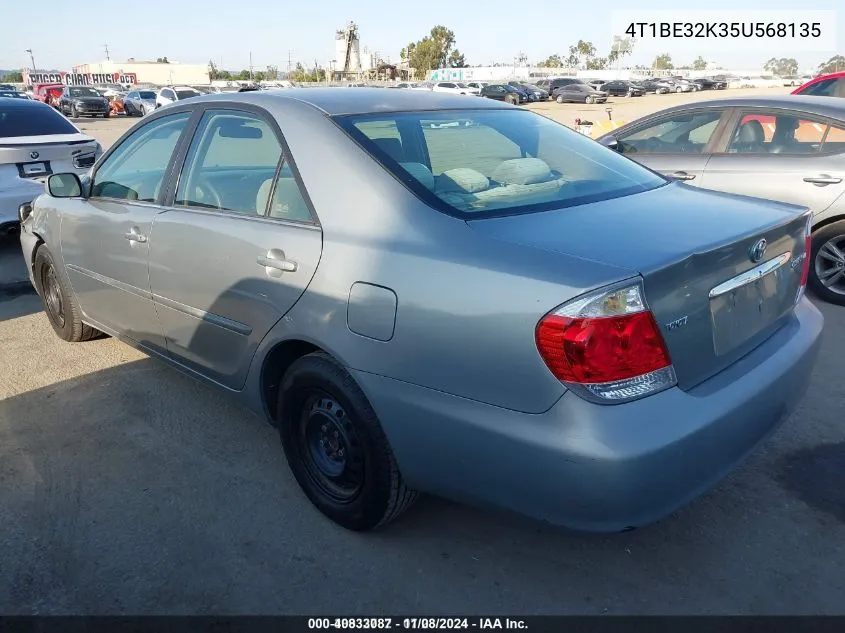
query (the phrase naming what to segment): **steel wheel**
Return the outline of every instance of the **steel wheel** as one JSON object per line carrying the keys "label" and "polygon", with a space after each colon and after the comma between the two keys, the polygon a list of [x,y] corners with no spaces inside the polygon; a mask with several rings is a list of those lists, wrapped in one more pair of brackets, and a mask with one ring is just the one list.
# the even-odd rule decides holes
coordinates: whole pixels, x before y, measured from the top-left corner
{"label": "steel wheel", "polygon": [[815,273],[820,283],[829,290],[841,295],[845,295],[845,235],[839,235],[828,240],[818,249],[814,263]]}
{"label": "steel wheel", "polygon": [[299,448],[306,472],[313,485],[324,495],[336,503],[345,504],[354,500],[363,488],[364,480],[364,457],[361,440],[343,408],[334,398],[319,390],[313,390],[306,398],[301,411],[299,423]]}

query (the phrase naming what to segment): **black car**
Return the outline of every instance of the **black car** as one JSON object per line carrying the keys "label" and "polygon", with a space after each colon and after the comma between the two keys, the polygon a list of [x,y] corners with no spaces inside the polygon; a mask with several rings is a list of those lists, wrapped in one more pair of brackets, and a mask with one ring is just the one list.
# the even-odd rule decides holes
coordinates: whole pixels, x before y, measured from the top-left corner
{"label": "black car", "polygon": [[636,84],[640,86],[648,93],[665,94],[673,91],[674,86],[671,82],[663,78],[650,78],[640,81]]}
{"label": "black car", "polygon": [[65,86],[62,91],[59,101],[59,109],[62,113],[75,118],[81,116],[101,116],[107,119],[110,115],[110,102],[94,88],[85,86]]}
{"label": "black car", "polygon": [[517,81],[509,81],[508,85],[527,93],[529,97],[529,101],[544,101],[548,99],[549,93],[545,90],[536,86]]}
{"label": "black car", "polygon": [[550,94],[554,97],[556,89],[561,87],[570,85],[574,84],[589,85],[583,80],[578,78],[572,77],[566,77],[562,78],[557,78],[550,80],[548,89]]}
{"label": "black car", "polygon": [[2,89],[4,88],[0,84],[0,98],[10,98],[29,99],[26,95],[15,90],[10,91]]}
{"label": "black car", "polygon": [[645,89],[641,86],[625,80],[616,80],[612,81],[608,81],[602,85],[602,91],[611,96],[622,96],[637,97],[645,95]]}
{"label": "black car", "polygon": [[557,88],[554,94],[554,98],[557,103],[584,103],[588,104],[599,103],[605,103],[607,100],[607,92],[597,90],[591,86],[582,84],[570,84],[570,85]]}
{"label": "black car", "polygon": [[698,84],[701,90],[722,90],[727,88],[728,82],[720,79],[710,78],[693,79],[693,83]]}
{"label": "black car", "polygon": [[480,93],[482,97],[507,102],[507,103],[518,104],[522,102],[520,95],[509,85],[496,84],[492,84],[483,87]]}

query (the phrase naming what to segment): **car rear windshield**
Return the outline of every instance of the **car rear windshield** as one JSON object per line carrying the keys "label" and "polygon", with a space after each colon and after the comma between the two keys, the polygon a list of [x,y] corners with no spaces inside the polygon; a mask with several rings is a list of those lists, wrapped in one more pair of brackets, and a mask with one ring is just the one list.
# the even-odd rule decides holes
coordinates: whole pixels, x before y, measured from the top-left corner
{"label": "car rear windshield", "polygon": [[0,106],[0,138],[34,136],[60,134],[75,134],[79,132],[69,121],[50,106],[31,102],[24,106],[20,105],[10,106]]}
{"label": "car rear windshield", "polygon": [[179,100],[200,96],[201,92],[194,90],[177,90],[176,93]]}
{"label": "car rear windshield", "polygon": [[336,117],[338,124],[369,153],[427,204],[453,215],[475,217],[524,213],[585,204],[647,191],[667,184],[666,179],[592,140],[542,116],[521,110],[490,109],[357,115]]}
{"label": "car rear windshield", "polygon": [[154,99],[157,97],[156,96],[155,92],[151,91],[141,91],[137,94],[139,94],[139,98],[144,99]]}
{"label": "car rear windshield", "polygon": [[69,96],[74,97],[97,97],[102,96],[100,92],[93,88],[89,88],[70,88],[69,92]]}

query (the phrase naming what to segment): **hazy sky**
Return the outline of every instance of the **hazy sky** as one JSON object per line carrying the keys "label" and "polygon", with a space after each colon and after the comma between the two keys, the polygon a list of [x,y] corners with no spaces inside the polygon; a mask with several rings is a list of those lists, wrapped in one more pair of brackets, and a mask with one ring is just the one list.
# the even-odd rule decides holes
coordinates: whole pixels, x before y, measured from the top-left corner
{"label": "hazy sky", "polygon": [[[31,65],[27,48],[33,49],[37,67],[65,70],[76,64],[97,62],[105,59],[104,43],[109,45],[111,60],[152,59],[162,56],[188,63],[207,63],[210,58],[226,70],[248,67],[250,50],[256,70],[275,63],[281,71],[287,68],[288,56],[307,65],[324,64],[334,57],[334,31],[352,19],[358,23],[362,45],[397,60],[399,50],[410,41],[418,40],[436,24],[443,24],[455,32],[457,45],[470,64],[487,64],[494,60],[509,62],[522,51],[534,62],[555,53],[564,55],[569,45],[581,38],[592,42],[605,55],[611,39],[611,12],[637,5],[614,0],[595,4],[601,9],[589,10],[591,3],[542,0],[501,0],[401,2],[321,0],[272,2],[253,0],[194,2],[175,0],[147,0],[137,3],[78,4],[61,0],[41,0],[36,7],[20,0],[3,0],[0,48],[0,68],[13,69]],[[756,68],[773,55],[796,57],[804,71],[829,58],[834,52],[807,53],[761,47],[753,54],[719,51],[706,46],[698,54],[729,68]],[[719,7],[759,11],[762,21],[766,10],[792,10],[801,3],[784,0],[746,0],[742,3],[719,1],[706,7],[713,10]],[[844,8],[836,24],[838,52],[845,53]],[[666,0],[642,5],[649,10],[676,9],[678,0]],[[815,0],[809,8],[835,10],[842,0]],[[631,63],[650,63],[654,54],[635,51]],[[689,62],[694,57],[687,51],[672,56],[676,65]]]}

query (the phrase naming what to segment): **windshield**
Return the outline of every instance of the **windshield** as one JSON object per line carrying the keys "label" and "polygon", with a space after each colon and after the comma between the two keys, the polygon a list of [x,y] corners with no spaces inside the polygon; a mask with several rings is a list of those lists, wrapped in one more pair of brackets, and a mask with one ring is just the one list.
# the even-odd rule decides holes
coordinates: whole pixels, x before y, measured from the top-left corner
{"label": "windshield", "polygon": [[200,96],[201,92],[194,90],[176,90],[176,93],[179,100],[186,99],[198,96]]}
{"label": "windshield", "polygon": [[0,138],[34,136],[61,134],[76,134],[80,132],[67,119],[50,106],[30,102],[28,105],[20,104],[0,109]]}
{"label": "windshield", "polygon": [[[668,181],[629,159],[564,126],[531,112],[494,109],[342,116],[335,118],[343,129],[427,204],[453,215],[464,216],[506,215],[572,206],[643,192],[662,186]],[[418,135],[424,142],[417,145]]]}
{"label": "windshield", "polygon": [[146,99],[153,100],[157,97],[156,96],[155,92],[151,91],[141,91],[138,93],[140,99]]}
{"label": "windshield", "polygon": [[69,89],[69,96],[74,97],[100,97],[101,95],[98,91],[92,88],[82,87],[73,87]]}
{"label": "windshield", "polygon": [[457,87],[462,88],[467,88],[470,86],[468,86],[464,83],[456,83]]}

